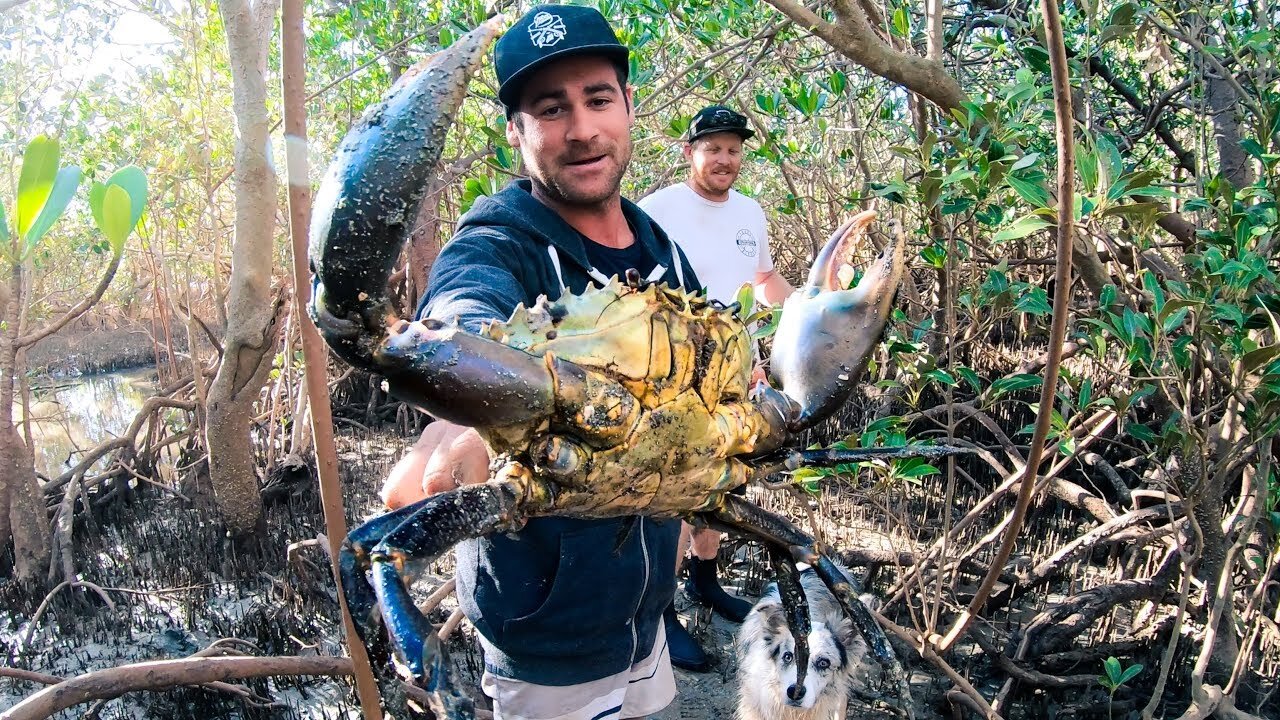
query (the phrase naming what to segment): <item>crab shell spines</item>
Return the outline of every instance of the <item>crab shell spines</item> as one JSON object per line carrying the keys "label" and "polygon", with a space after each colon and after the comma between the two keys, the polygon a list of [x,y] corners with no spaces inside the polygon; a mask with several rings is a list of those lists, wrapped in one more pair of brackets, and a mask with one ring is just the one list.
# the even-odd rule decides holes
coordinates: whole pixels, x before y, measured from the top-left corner
{"label": "crab shell spines", "polygon": [[536,356],[548,354],[611,377],[625,387],[649,410],[666,403],[689,387],[696,391],[708,408],[746,397],[752,358],[749,334],[732,310],[707,302],[703,296],[653,283],[637,289],[614,279],[601,288],[589,285],[583,293],[567,293],[554,301],[542,296],[532,307],[518,306],[507,322],[485,324],[480,334]]}

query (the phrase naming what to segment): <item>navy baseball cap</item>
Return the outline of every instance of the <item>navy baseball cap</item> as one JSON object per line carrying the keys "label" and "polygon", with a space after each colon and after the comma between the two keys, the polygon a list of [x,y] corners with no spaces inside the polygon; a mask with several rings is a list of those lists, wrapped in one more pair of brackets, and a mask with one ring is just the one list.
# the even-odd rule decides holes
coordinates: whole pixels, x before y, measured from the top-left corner
{"label": "navy baseball cap", "polygon": [[494,62],[499,86],[498,98],[510,112],[519,101],[521,86],[538,68],[552,61],[576,55],[595,54],[605,56],[620,68],[625,78],[629,70],[629,49],[621,44],[612,28],[602,14],[595,8],[571,5],[540,5],[529,10],[495,43]]}
{"label": "navy baseball cap", "polygon": [[754,131],[747,127],[748,119],[743,115],[721,105],[711,105],[700,110],[693,118],[689,127],[688,142],[692,142],[697,139],[706,135],[722,132],[728,132],[736,134],[744,140],[751,138],[755,135]]}

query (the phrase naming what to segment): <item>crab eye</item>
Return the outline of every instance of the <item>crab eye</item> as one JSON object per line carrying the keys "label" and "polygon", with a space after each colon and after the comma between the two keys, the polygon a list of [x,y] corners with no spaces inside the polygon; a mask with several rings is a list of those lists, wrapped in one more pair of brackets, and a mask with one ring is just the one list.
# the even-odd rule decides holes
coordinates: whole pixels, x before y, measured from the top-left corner
{"label": "crab eye", "polygon": [[815,663],[815,667],[819,670],[827,670],[831,665],[830,661],[826,658],[819,658]]}
{"label": "crab eye", "polygon": [[782,661],[784,665],[791,663],[794,657],[791,651],[784,652],[782,657]]}

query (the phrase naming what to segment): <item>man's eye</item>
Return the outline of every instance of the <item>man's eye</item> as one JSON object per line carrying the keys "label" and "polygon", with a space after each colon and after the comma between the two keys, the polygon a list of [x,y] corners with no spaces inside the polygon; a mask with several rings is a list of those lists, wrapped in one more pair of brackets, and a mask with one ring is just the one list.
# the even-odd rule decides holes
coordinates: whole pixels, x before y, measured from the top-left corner
{"label": "man's eye", "polygon": [[792,652],[788,651],[783,653],[782,660],[784,664],[790,664],[794,657]]}
{"label": "man's eye", "polygon": [[831,664],[829,660],[825,658],[820,658],[815,664],[816,668],[820,670],[825,670],[829,668]]}

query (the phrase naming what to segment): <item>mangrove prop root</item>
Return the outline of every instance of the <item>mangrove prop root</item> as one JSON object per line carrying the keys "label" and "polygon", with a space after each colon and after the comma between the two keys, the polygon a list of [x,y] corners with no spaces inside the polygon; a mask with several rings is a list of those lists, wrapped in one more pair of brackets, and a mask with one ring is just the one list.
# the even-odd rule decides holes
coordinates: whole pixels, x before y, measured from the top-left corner
{"label": "mangrove prop root", "polygon": [[60,711],[90,701],[115,698],[126,693],[140,690],[161,691],[180,686],[198,685],[269,676],[347,676],[353,673],[351,661],[347,658],[324,656],[282,656],[278,657],[207,657],[137,663],[92,672],[69,679],[46,688],[0,714],[0,720],[45,720]]}

